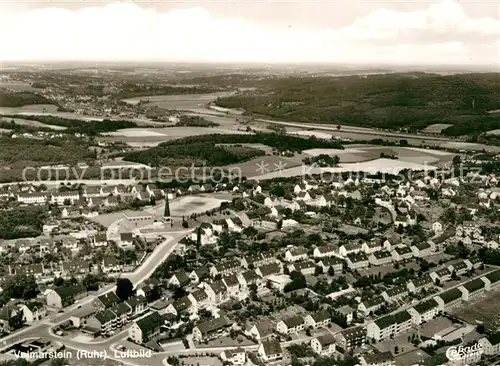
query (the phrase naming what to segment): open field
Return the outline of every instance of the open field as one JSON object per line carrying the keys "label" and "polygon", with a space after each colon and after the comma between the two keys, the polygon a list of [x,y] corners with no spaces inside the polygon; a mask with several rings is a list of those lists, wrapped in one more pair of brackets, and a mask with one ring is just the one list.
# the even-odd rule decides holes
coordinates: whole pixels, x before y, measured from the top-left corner
{"label": "open field", "polygon": [[137,128],[123,129],[113,132],[106,133],[102,140],[122,141],[132,146],[155,146],[163,142],[190,136],[214,134],[249,134],[249,132],[243,131],[239,131],[235,129],[203,127],[170,127],[166,128]]}
{"label": "open field", "polygon": [[415,171],[420,171],[433,170],[437,169],[434,165],[415,163],[407,161],[387,159],[378,159],[374,160],[356,163],[349,163],[341,164],[337,167],[328,167],[324,168],[308,166],[299,166],[287,169],[279,170],[263,174],[257,174],[250,178],[257,179],[270,179],[282,177],[287,177],[318,174],[329,173],[358,172],[357,171],[373,174],[382,173],[398,175],[401,170],[407,169]]}
{"label": "open field", "polygon": [[432,124],[423,129],[422,132],[426,133],[439,134],[445,129],[452,126],[451,124]]}
{"label": "open field", "polygon": [[38,121],[29,120],[18,118],[11,118],[5,117],[7,118],[0,118],[6,122],[14,121],[16,124],[21,125],[36,127],[47,128],[55,130],[64,130],[67,128],[63,126],[61,126],[51,125],[42,123]]}
{"label": "open field", "polygon": [[450,313],[459,318],[471,324],[479,324],[483,323],[487,325],[493,321],[495,316],[499,313],[498,304],[500,300],[500,291],[496,290],[483,295],[471,303],[467,304],[464,306],[453,309]]}
{"label": "open field", "polygon": [[[202,213],[219,207],[222,202],[231,201],[232,198],[230,194],[220,193],[215,194],[206,195],[193,195],[180,197],[170,201],[170,206],[171,216],[178,217],[185,216],[189,216],[194,213]],[[143,210],[149,213],[155,214],[161,217],[163,216],[165,205],[163,201],[162,204],[157,205],[154,207],[148,207]]]}
{"label": "open field", "polygon": [[474,143],[463,142],[453,141],[449,141],[441,144],[440,145],[441,147],[446,148],[461,150],[473,150],[478,151],[485,150],[487,151],[499,153],[500,151],[500,146],[491,146],[482,144]]}
{"label": "open field", "polygon": [[300,167],[302,164],[302,156],[297,155],[292,158],[277,156],[263,156],[257,157],[246,162],[222,167],[224,169],[232,173],[237,173],[241,170],[241,175],[247,177],[252,177],[259,174],[273,172],[280,169],[286,169],[296,167]]}
{"label": "open field", "polygon": [[381,153],[388,155],[397,155],[400,161],[416,163],[422,163],[424,162],[428,164],[439,163],[449,163],[453,158],[454,154],[437,150],[415,148],[397,147],[390,147],[367,145],[357,145],[355,146],[346,146],[345,150],[323,149],[312,149],[304,151],[305,154],[312,156],[317,156],[321,154],[332,155],[337,155],[340,159],[340,163],[352,163],[369,161],[374,160],[379,158]]}
{"label": "open field", "polygon": [[30,85],[31,84],[13,81],[6,81],[2,80],[0,84],[0,88],[5,89],[9,89],[17,92],[22,91],[37,91],[42,89],[35,88]]}
{"label": "open field", "polygon": [[195,94],[173,95],[165,95],[147,96],[125,99],[121,100],[129,104],[137,104],[141,101],[148,101],[148,103],[143,106],[147,107],[149,106],[154,107],[154,106],[171,110],[188,110],[192,108],[197,108],[202,107],[220,97],[230,95],[233,93],[222,92],[222,93]]}
{"label": "open field", "polygon": [[486,133],[489,135],[500,135],[500,129],[497,129],[489,131]]}
{"label": "open field", "polygon": [[69,112],[57,112],[58,107],[54,105],[38,105],[27,105],[19,108],[13,107],[0,107],[0,115],[17,115],[21,116],[26,115],[49,115],[69,119],[74,119],[86,121],[102,121],[105,117],[97,117],[87,116]]}
{"label": "open field", "polygon": [[57,112],[58,108],[56,105],[48,104],[33,104],[31,105],[25,105],[21,107],[0,107],[0,114],[20,114],[28,112],[39,113],[45,113],[49,114],[52,113]]}
{"label": "open field", "polygon": [[289,133],[289,134],[304,137],[309,137],[313,136],[319,139],[330,139],[332,138],[332,134],[327,133],[319,131],[317,131],[311,130],[313,131],[305,130],[300,130],[302,131],[290,132]]}

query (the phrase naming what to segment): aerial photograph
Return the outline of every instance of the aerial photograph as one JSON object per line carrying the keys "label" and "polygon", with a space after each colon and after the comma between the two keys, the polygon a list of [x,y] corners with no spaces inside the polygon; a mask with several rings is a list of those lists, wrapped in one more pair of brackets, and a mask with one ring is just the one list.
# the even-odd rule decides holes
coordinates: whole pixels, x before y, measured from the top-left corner
{"label": "aerial photograph", "polygon": [[242,0],[238,1],[158,0],[0,0],[0,366],[471,366],[500,366],[500,2],[444,0]]}

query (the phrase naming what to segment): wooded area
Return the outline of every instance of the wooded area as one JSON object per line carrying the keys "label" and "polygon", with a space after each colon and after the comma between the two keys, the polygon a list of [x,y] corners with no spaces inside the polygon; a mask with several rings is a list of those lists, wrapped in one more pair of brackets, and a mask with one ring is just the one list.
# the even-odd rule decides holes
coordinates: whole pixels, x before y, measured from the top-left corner
{"label": "wooded area", "polygon": [[228,108],[244,108],[247,113],[268,116],[281,120],[317,123],[328,123],[387,129],[399,129],[411,131],[418,131],[432,124],[440,123],[457,124],[445,133],[452,136],[500,128],[500,119],[486,113],[499,108],[500,74],[462,74],[442,76],[436,74],[414,73],[396,73],[364,76],[358,75],[339,77],[289,77],[268,81],[258,91],[249,91],[232,96],[217,99],[217,105]]}

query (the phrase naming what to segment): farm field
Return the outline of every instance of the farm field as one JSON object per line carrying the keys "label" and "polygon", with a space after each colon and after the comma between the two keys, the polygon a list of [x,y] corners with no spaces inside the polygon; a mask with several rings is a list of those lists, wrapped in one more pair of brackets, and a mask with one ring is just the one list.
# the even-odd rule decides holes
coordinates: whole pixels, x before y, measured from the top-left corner
{"label": "farm field", "polygon": [[319,139],[331,139],[333,135],[325,132],[317,131],[311,130],[313,131],[305,130],[298,130],[300,131],[292,132],[288,132],[288,134],[293,135],[295,135],[303,137],[309,137],[313,136]]}
{"label": "farm field", "polygon": [[438,169],[434,166],[425,164],[415,163],[407,161],[387,159],[375,159],[377,160],[355,163],[350,163],[340,164],[339,167],[315,168],[308,166],[300,166],[288,169],[253,176],[252,179],[270,179],[282,177],[287,177],[328,173],[340,173],[345,172],[360,171],[373,174],[379,173],[393,174],[397,175],[401,170],[406,169],[418,171],[431,170]]}
{"label": "farm field", "polygon": [[26,112],[41,113],[45,113],[49,114],[58,111],[58,107],[56,105],[48,104],[34,104],[30,105],[25,105],[21,107],[0,107],[0,114],[21,114]]}
{"label": "farm field", "polygon": [[57,112],[58,107],[54,105],[42,105],[28,105],[21,107],[17,108],[13,107],[0,107],[0,115],[17,115],[21,116],[26,115],[49,115],[69,119],[76,119],[86,121],[102,121],[105,117],[97,117],[87,116],[69,112]]}
{"label": "farm field", "polygon": [[399,160],[407,162],[420,163],[426,162],[428,164],[450,162],[453,158],[454,154],[437,150],[415,148],[397,147],[387,147],[371,145],[356,145],[354,146],[346,146],[345,150],[325,149],[312,149],[304,151],[305,154],[312,156],[317,156],[321,154],[332,155],[337,155],[340,159],[340,163],[350,163],[363,162],[378,159],[381,153],[388,155],[397,155]]}
{"label": "farm field", "polygon": [[500,135],[500,129],[497,129],[489,131],[486,133],[489,135]]}
{"label": "farm field", "polygon": [[149,103],[144,105],[146,107],[150,106],[153,107],[158,107],[173,110],[188,110],[192,108],[199,108],[215,100],[216,98],[224,96],[230,95],[233,93],[222,92],[220,93],[196,94],[174,95],[167,95],[145,96],[135,98],[123,99],[124,102],[130,104],[137,104],[141,101],[148,101]]}
{"label": "farm field", "polygon": [[266,155],[255,158],[246,162],[222,167],[224,169],[230,172],[235,173],[241,171],[241,175],[247,177],[252,177],[260,173],[267,172],[272,172],[279,168],[284,169],[296,167],[300,167],[302,164],[302,160],[303,156],[297,155],[292,158]]}
{"label": "farm field", "polygon": [[40,90],[40,89],[32,87],[30,84],[26,83],[11,81],[2,81],[0,84],[0,88],[10,89],[16,91],[16,92],[23,91],[36,91]]}
{"label": "farm field", "polygon": [[464,306],[453,309],[450,313],[455,316],[471,324],[483,323],[487,325],[494,320],[495,316],[499,313],[498,304],[500,300],[500,291],[497,289],[482,296],[475,301]]}
{"label": "farm field", "polygon": [[478,151],[485,150],[490,152],[494,152],[499,153],[500,151],[500,147],[498,146],[492,146],[481,144],[475,143],[461,142],[453,141],[449,141],[440,144],[441,147],[462,150],[474,150]]}
{"label": "farm field", "polygon": [[55,130],[64,130],[67,128],[63,126],[61,126],[51,125],[42,123],[38,121],[35,121],[18,118],[11,118],[7,117],[1,119],[5,121],[6,122],[14,121],[16,124],[34,127],[38,127],[47,128]]}
{"label": "farm field", "polygon": [[452,124],[432,124],[423,129],[422,132],[425,133],[439,134],[445,129],[452,126]]}
{"label": "farm field", "polygon": [[104,140],[109,140],[122,141],[126,143],[142,143],[142,146],[147,145],[154,146],[166,141],[191,136],[213,134],[249,134],[249,132],[223,128],[211,127],[170,127],[166,128],[136,128],[124,129],[113,132],[106,133]]}

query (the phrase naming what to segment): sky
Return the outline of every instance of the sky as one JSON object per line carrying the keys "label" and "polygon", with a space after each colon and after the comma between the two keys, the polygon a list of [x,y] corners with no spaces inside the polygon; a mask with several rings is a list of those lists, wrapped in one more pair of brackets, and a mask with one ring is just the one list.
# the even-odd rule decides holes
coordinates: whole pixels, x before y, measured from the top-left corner
{"label": "sky", "polygon": [[304,62],[374,64],[449,65],[491,65],[497,67],[500,63],[500,1],[459,1],[455,0],[425,1],[320,0],[286,1],[261,0],[163,1],[142,0],[121,2],[78,0],[56,1],[1,0],[0,5],[0,60],[9,61],[57,60],[88,61],[256,62],[278,62],[285,63]]}

